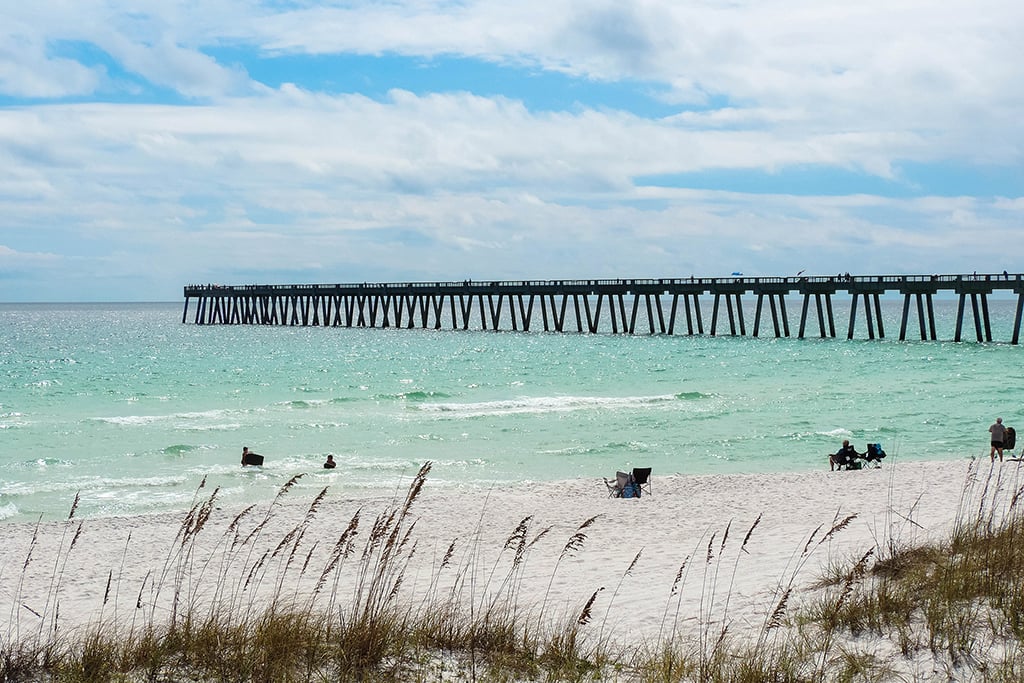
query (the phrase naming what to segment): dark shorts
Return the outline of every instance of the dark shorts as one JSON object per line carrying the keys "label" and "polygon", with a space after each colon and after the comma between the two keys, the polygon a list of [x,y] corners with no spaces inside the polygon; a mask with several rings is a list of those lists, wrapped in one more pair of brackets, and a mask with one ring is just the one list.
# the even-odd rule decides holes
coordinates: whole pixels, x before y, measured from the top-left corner
{"label": "dark shorts", "polygon": [[1003,448],[1003,442],[1001,441],[992,440],[991,442],[991,446],[995,448]]}

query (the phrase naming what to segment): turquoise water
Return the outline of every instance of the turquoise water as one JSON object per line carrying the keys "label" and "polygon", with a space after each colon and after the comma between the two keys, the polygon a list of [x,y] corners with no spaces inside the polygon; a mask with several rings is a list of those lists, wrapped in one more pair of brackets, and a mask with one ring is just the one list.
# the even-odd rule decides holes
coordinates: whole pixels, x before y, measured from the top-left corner
{"label": "turquoise water", "polygon": [[[855,340],[590,335],[510,332],[201,326],[181,323],[181,304],[0,304],[0,519],[65,518],[77,492],[82,497],[75,516],[157,512],[185,508],[203,477],[229,502],[266,501],[293,474],[306,473],[299,486],[318,490],[327,484],[357,496],[403,486],[423,461],[434,461],[432,484],[478,488],[504,482],[543,482],[576,477],[599,478],[633,466],[652,466],[657,473],[769,472],[823,468],[826,454],[848,436],[859,450],[877,440],[897,459],[942,459],[987,454],[988,426],[998,414],[1010,425],[1022,423],[1021,348],[1004,343],[896,342],[901,301],[886,303],[886,340],[866,341],[861,320]],[[995,339],[1009,340],[1015,301],[992,301]],[[938,336],[952,339],[956,302],[938,302]],[[267,457],[264,468],[240,468],[239,455],[244,444]],[[847,304],[837,303],[837,332],[845,338]],[[329,473],[319,467],[329,452],[340,465]],[[790,305],[793,335],[796,331],[797,302]]]}

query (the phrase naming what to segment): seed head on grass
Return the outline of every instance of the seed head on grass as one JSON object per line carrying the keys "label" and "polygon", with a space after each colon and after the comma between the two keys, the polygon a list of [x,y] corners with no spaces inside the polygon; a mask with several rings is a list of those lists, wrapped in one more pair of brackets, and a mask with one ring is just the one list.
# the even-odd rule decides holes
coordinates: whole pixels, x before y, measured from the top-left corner
{"label": "seed head on grass", "polygon": [[30,564],[34,548],[35,548],[38,540],[38,535],[40,524],[42,520],[42,515],[40,515],[34,528],[32,537],[29,544],[29,548],[24,561],[22,569],[24,576],[24,572]]}
{"label": "seed head on grass", "polygon": [[232,551],[238,546],[241,541],[241,537],[239,533],[239,525],[242,520],[251,513],[251,512],[256,506],[256,504],[252,504],[240,512],[229,524],[227,528],[227,533],[233,536],[230,548]]}
{"label": "seed head on grass", "polygon": [[252,504],[244,509],[234,517],[227,527],[228,532],[232,532],[236,531],[240,523],[245,517],[249,515],[256,506],[256,504]]}
{"label": "seed head on grass", "polygon": [[670,593],[670,595],[676,595],[687,565],[690,559],[689,554],[682,562],[679,567],[675,576]]}
{"label": "seed head on grass", "polygon": [[290,491],[304,475],[304,473],[299,473],[290,478],[280,489],[275,497],[275,502],[284,495]]}
{"label": "seed head on grass", "polygon": [[312,558],[313,554],[315,550],[318,546],[320,542],[314,542],[307,554],[306,558],[300,571],[300,575],[304,575],[307,568]]}
{"label": "seed head on grass", "polygon": [[818,543],[819,545],[824,543],[829,540],[832,536],[846,528],[853,520],[857,518],[858,514],[850,514],[842,520],[835,523],[833,525],[829,530],[821,539]]}
{"label": "seed head on grass", "polygon": [[414,479],[412,484],[409,489],[406,500],[405,510],[403,512],[407,511],[410,506],[418,497],[427,479],[427,477],[432,468],[432,461],[427,461],[421,467]]}
{"label": "seed head on grass", "polygon": [[312,521],[319,507],[326,496],[329,487],[325,487],[315,498],[307,511],[304,522],[308,524]]}
{"label": "seed head on grass", "polygon": [[643,552],[643,547],[637,553],[625,571],[623,576],[629,576],[637,564]]}
{"label": "seed head on grass", "polygon": [[257,573],[266,561],[270,553],[265,551],[264,553],[249,571],[243,586],[243,590],[248,588]]}
{"label": "seed head on grass", "polygon": [[108,570],[108,579],[106,583],[106,586],[102,603],[103,605],[107,604],[109,598],[112,581],[112,570]]}
{"label": "seed head on grass", "polygon": [[1016,508],[1018,502],[1021,496],[1024,495],[1024,486],[1017,489],[1012,497],[1011,502],[1009,506],[1009,510],[1012,511]]}
{"label": "seed head on grass", "polygon": [[559,560],[579,550],[587,538],[587,534],[583,532],[597,521],[600,515],[596,515],[584,521],[570,537],[563,548]]}
{"label": "seed head on grass", "polygon": [[530,542],[527,547],[532,548],[536,544],[550,532],[552,528],[551,526],[547,526],[536,534]]}
{"label": "seed head on grass", "polygon": [[801,555],[806,556],[809,552],[813,542],[816,537],[818,532],[822,529],[823,525],[820,525],[814,529],[809,536],[807,541],[802,551]]}
{"label": "seed head on grass", "polygon": [[210,496],[201,507],[198,514],[195,527],[193,531],[193,536],[197,534],[204,528],[210,517],[215,507],[215,501],[219,491],[219,486],[213,490]]}
{"label": "seed head on grass", "polygon": [[314,589],[314,595],[318,594],[323,588],[329,575],[333,572],[340,562],[349,556],[354,550],[353,538],[357,536],[361,513],[361,508],[354,513],[347,526],[332,549],[330,558],[319,578]]}
{"label": "seed head on grass", "polygon": [[524,544],[529,523],[533,518],[532,514],[522,519],[506,539],[502,550],[514,549]]}
{"label": "seed head on grass", "polygon": [[741,545],[741,551],[748,554],[750,553],[745,549],[755,529],[759,524],[762,518],[763,513],[758,515],[758,516],[755,520],[745,536],[743,541]]}
{"label": "seed head on grass", "polygon": [[717,640],[712,648],[712,652],[718,652],[725,640],[729,630],[729,626],[727,623],[722,629]]}
{"label": "seed head on grass", "polygon": [[595,591],[586,603],[577,620],[577,625],[585,625],[591,621],[592,615],[592,609],[597,597],[600,592],[604,590],[603,586]]}
{"label": "seed head on grass", "polygon": [[440,564],[439,569],[443,569],[448,566],[454,554],[457,539],[453,539],[445,553]]}
{"label": "seed head on grass", "polygon": [[67,519],[70,521],[74,517],[75,513],[80,501],[80,491],[78,491],[75,496]]}
{"label": "seed head on grass", "polygon": [[792,588],[787,588],[784,592],[777,604],[770,617],[767,624],[767,629],[771,630],[780,626],[784,617],[786,611],[786,607],[792,590]]}
{"label": "seed head on grass", "polygon": [[83,530],[83,526],[81,522],[79,522],[75,533],[69,546],[68,551],[69,552],[74,548]]}
{"label": "seed head on grass", "polygon": [[529,523],[534,517],[532,515],[524,518],[520,521],[513,531],[507,538],[502,550],[514,549],[514,554],[512,563],[514,567],[518,567],[521,563],[527,547],[526,543],[526,539]]}
{"label": "seed head on grass", "polygon": [[273,559],[287,546],[288,546],[295,537],[301,533],[301,526],[297,526],[289,530],[277,545],[271,554],[270,558]]}
{"label": "seed head on grass", "polygon": [[150,570],[145,576],[140,586],[139,592],[137,598],[136,605],[136,609],[142,609],[143,605],[142,600],[142,596],[145,589],[145,586],[151,574]]}
{"label": "seed head on grass", "polygon": [[291,550],[289,554],[287,564],[290,566],[294,559],[304,537],[306,532],[306,528],[302,528],[300,532],[297,534]]}
{"label": "seed head on grass", "polygon": [[845,578],[845,580],[842,592],[836,604],[836,613],[850,595],[856,582],[862,578],[867,572],[867,566],[869,559],[874,553],[874,549],[872,548],[866,551],[864,555],[860,558]]}
{"label": "seed head on grass", "polygon": [[379,514],[375,519],[362,553],[362,561],[366,563],[386,537],[388,529],[392,526],[395,512],[391,510],[389,515]]}

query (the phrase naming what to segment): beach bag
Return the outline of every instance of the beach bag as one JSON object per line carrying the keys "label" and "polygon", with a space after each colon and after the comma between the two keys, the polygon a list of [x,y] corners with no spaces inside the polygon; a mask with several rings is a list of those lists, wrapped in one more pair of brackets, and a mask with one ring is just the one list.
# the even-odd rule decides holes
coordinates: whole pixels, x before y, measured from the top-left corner
{"label": "beach bag", "polygon": [[629,483],[623,487],[621,497],[626,498],[630,498],[639,497],[639,493],[635,484]]}

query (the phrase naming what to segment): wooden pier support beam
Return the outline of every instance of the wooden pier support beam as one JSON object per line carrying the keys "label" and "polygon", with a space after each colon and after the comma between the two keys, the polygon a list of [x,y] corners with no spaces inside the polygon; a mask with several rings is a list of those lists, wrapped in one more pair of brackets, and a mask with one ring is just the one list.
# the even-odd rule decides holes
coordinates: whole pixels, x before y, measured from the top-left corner
{"label": "wooden pier support beam", "polygon": [[[877,326],[879,339],[884,338],[884,328],[881,313],[881,308],[880,297],[878,293],[870,293],[865,291],[861,293],[863,299],[866,325],[869,339],[875,339],[875,327]],[[857,302],[857,295],[852,296],[848,335],[848,339],[852,340],[854,336]]]}
{"label": "wooden pier support beam", "polygon": [[[688,334],[693,337],[694,333],[694,321],[696,323],[697,334],[704,335],[704,329],[703,318],[698,294],[688,294],[684,296],[684,302],[687,321]],[[691,296],[693,308],[691,313]]]}
{"label": "wooden pier support beam", "polygon": [[739,329],[739,334],[742,336],[746,336],[746,330],[745,319],[742,304],[741,295],[737,293],[733,295],[735,303],[736,313]]}
{"label": "wooden pier support beam", "polygon": [[[820,338],[836,337],[834,315],[830,292],[814,292]],[[804,293],[799,334],[799,338],[804,338],[811,292]]]}
{"label": "wooden pier support beam", "polygon": [[783,331],[780,327],[780,310],[781,313],[785,337],[789,336],[788,320],[786,318],[784,295],[778,294],[759,292],[758,295],[755,313],[755,318],[752,336],[758,337],[763,309],[763,300],[767,296],[770,309],[775,337],[779,338],[783,336]]}
{"label": "wooden pier support beam", "polygon": [[[906,338],[907,326],[911,304],[911,296],[915,296],[920,339],[924,341],[929,340],[936,340],[936,331],[932,292],[918,292],[912,293],[908,291],[904,293],[904,299],[899,339],[904,342]],[[927,309],[924,307],[927,300]]]}
{"label": "wooden pier support beam", "polygon": [[[764,293],[758,293],[755,308],[755,315],[754,324],[752,332],[752,337],[758,337],[764,297]],[[776,327],[776,336],[778,336],[778,331]],[[770,294],[768,298],[772,298]]]}
{"label": "wooden pier support beam", "polygon": [[1022,321],[1022,314],[1024,314],[1024,289],[1018,295],[1012,338],[1011,344],[1016,345],[1019,343],[1020,332]]}

